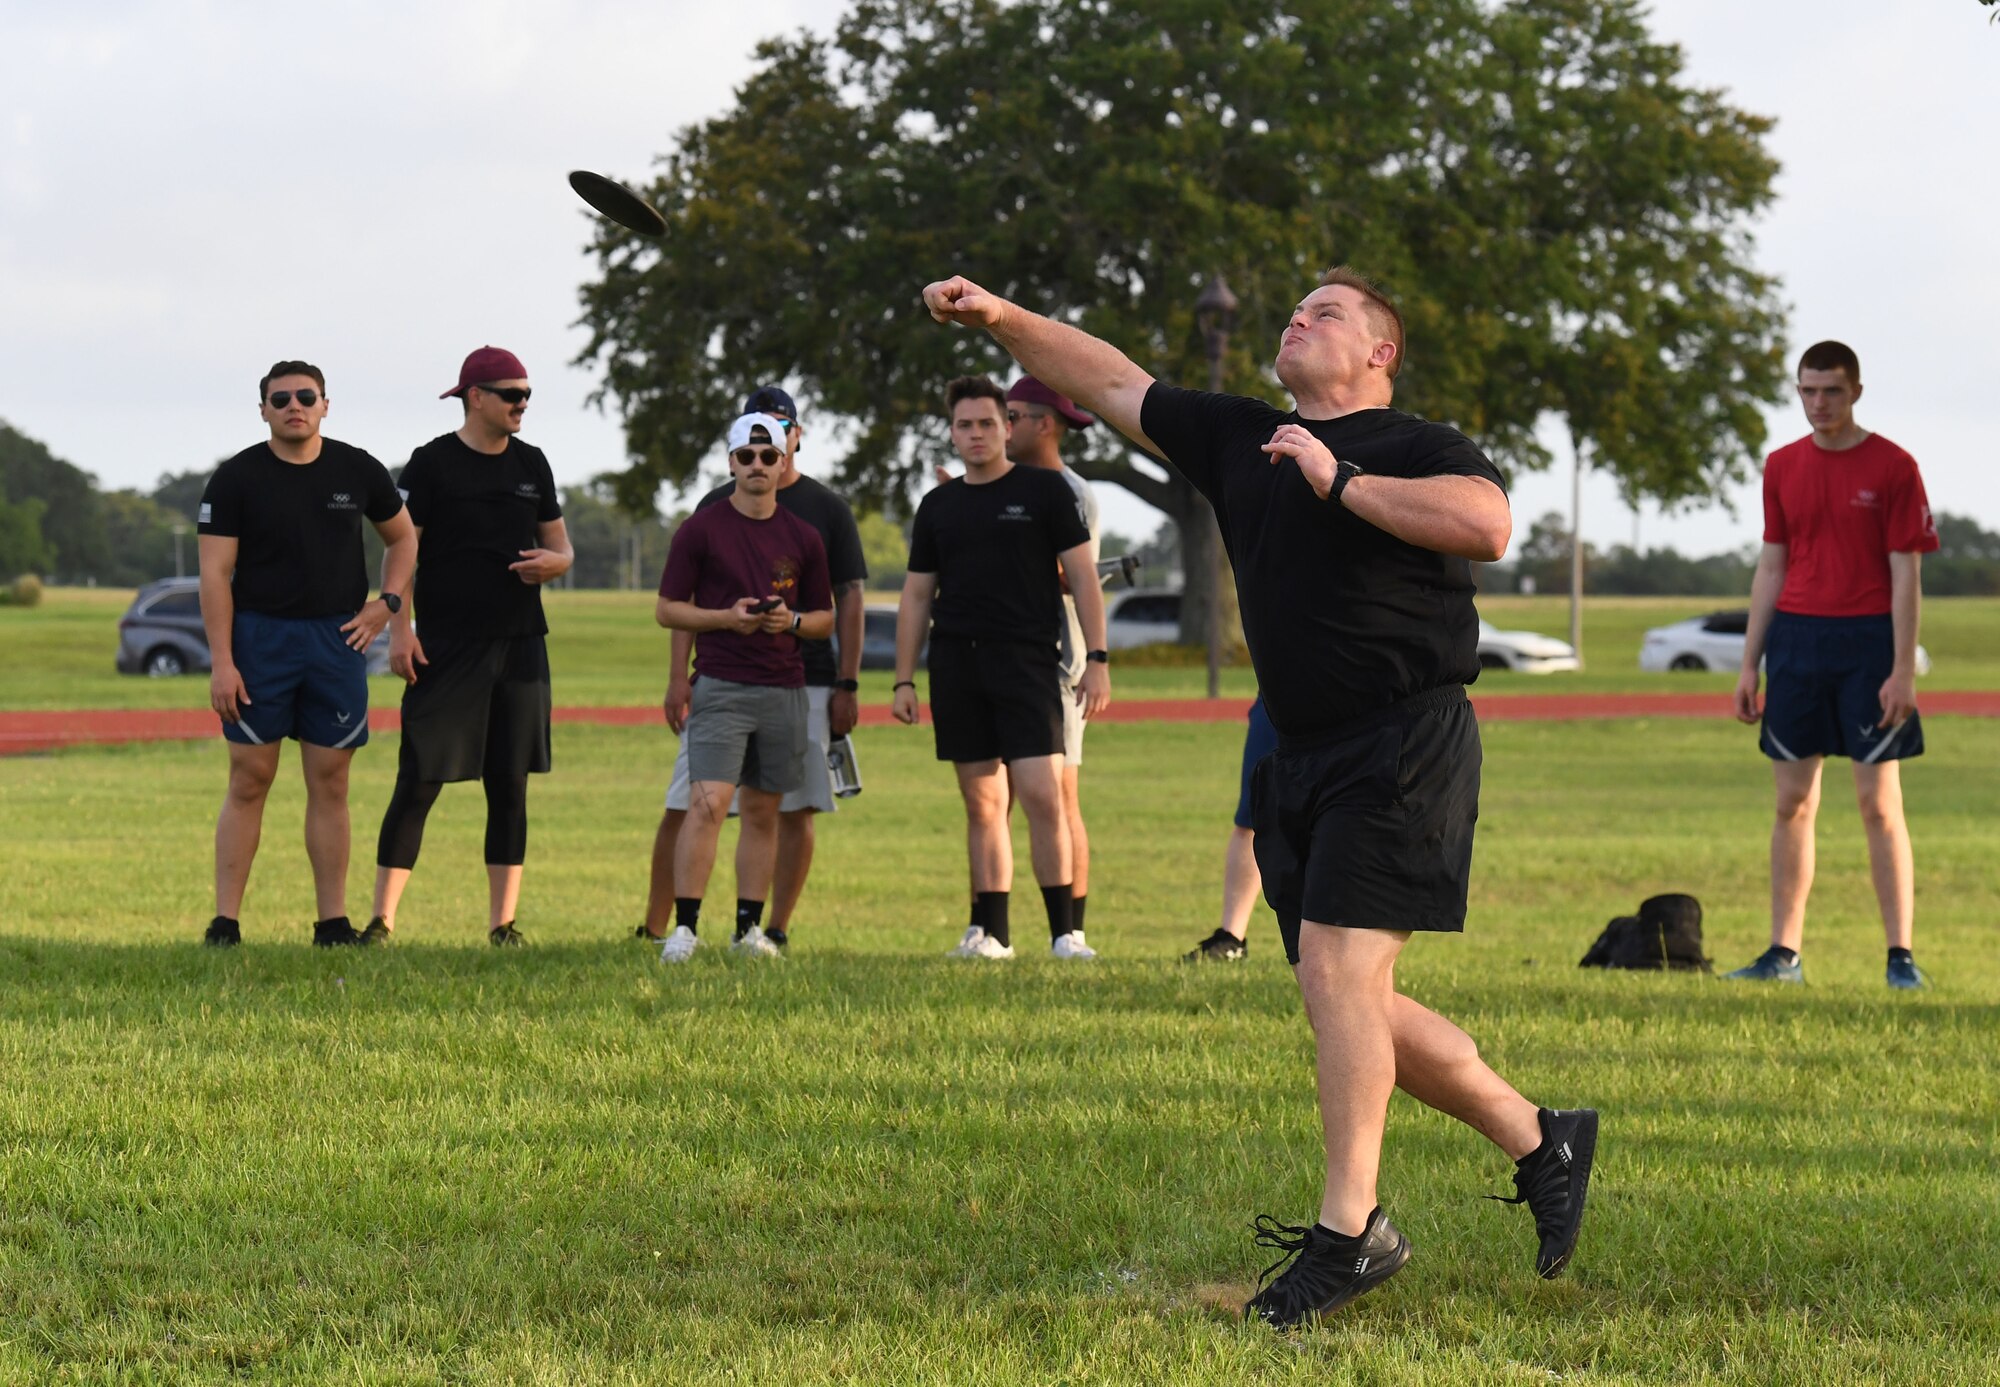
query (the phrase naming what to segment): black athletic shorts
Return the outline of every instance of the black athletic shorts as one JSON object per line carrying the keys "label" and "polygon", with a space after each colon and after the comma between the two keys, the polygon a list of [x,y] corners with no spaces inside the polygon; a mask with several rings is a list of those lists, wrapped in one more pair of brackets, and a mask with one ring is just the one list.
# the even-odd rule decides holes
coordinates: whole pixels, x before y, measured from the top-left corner
{"label": "black athletic shorts", "polygon": [[1267,901],[1277,915],[1289,960],[1296,965],[1301,921],[1351,928],[1449,932],[1463,930],[1482,755],[1476,719],[1461,685],[1424,693],[1338,732],[1280,742],[1255,770],[1255,850]]}
{"label": "black athletic shorts", "polygon": [[420,781],[447,782],[542,773],[550,769],[551,684],[544,637],[538,634],[496,639],[422,638],[427,663],[417,665],[417,682],[405,688],[402,705],[403,764],[414,764]]}
{"label": "black athletic shorts", "polygon": [[929,689],[937,759],[956,763],[1021,759],[1064,753],[1062,701],[1065,692],[1055,641],[1039,642],[977,640],[932,636],[928,655]]}

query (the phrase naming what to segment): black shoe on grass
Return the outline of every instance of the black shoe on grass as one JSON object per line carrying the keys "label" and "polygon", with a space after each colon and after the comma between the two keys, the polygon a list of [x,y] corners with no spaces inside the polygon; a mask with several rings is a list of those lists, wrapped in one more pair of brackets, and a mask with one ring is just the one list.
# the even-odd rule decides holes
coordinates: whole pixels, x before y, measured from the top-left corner
{"label": "black shoe on grass", "polygon": [[781,950],[786,949],[789,941],[787,930],[781,927],[768,927],[764,929],[764,938]]}
{"label": "black shoe on grass", "polygon": [[357,945],[363,938],[353,927],[347,917],[341,916],[315,922],[313,943],[315,947],[333,947]]}
{"label": "black shoe on grass", "polygon": [[204,935],[204,944],[213,947],[234,947],[241,943],[240,925],[237,920],[219,916],[214,916],[208,926]]}
{"label": "black shoe on grass", "polygon": [[1240,961],[1247,957],[1247,942],[1230,934],[1219,927],[1183,957],[1183,962],[1194,963],[1209,961]]}
{"label": "black shoe on grass", "polygon": [[526,937],[515,927],[515,923],[511,921],[489,930],[489,943],[496,947],[520,947],[526,944]]}
{"label": "black shoe on grass", "polygon": [[649,942],[656,945],[663,943],[668,936],[664,934],[654,934],[646,924],[642,923],[636,927],[634,936],[637,940]]}
{"label": "black shoe on grass", "polygon": [[1555,1110],[1543,1108],[1537,1112],[1544,1143],[1516,1164],[1516,1197],[1486,1196],[1499,1202],[1514,1204],[1526,1203],[1534,1216],[1539,1243],[1535,1267],[1537,1275],[1549,1280],[1559,1275],[1569,1262],[1580,1230],[1600,1119],[1596,1110]]}
{"label": "black shoe on grass", "polygon": [[361,933],[358,940],[359,945],[370,947],[386,946],[392,942],[392,930],[380,915],[372,918],[367,926]]}
{"label": "black shoe on grass", "polygon": [[[1255,1243],[1287,1253],[1260,1274],[1260,1289],[1245,1306],[1244,1317],[1282,1329],[1312,1323],[1381,1284],[1400,1270],[1410,1257],[1410,1244],[1378,1208],[1372,1212],[1361,1236],[1355,1240],[1334,1236],[1321,1228],[1284,1225],[1265,1215],[1257,1216]],[[1285,1269],[1266,1287],[1262,1282],[1281,1266]]]}

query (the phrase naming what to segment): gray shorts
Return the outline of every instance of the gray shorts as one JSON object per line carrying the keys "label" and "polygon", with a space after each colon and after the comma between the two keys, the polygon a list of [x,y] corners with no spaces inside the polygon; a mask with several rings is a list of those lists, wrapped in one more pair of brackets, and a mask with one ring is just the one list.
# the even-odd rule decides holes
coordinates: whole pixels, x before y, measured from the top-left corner
{"label": "gray shorts", "polygon": [[[830,740],[828,707],[832,690],[826,687],[809,687],[803,690],[771,690],[777,694],[796,695],[803,693],[806,701],[802,783],[784,793],[779,811],[789,813],[804,809],[833,813],[835,804],[825,751]],[[685,811],[690,807],[690,747],[698,738],[692,711],[685,734],[681,738],[664,804],[668,810]],[[753,686],[725,684],[726,689],[745,689]],[[698,692],[703,684],[715,681],[697,681],[695,688]],[[737,806],[733,799],[729,813],[736,814]]]}
{"label": "gray shorts", "polygon": [[804,688],[779,688],[703,678],[694,681],[690,712],[682,740],[691,782],[724,782],[780,794],[798,789],[803,783],[808,699]]}
{"label": "gray shorts", "polygon": [[1065,766],[1081,766],[1084,735],[1086,723],[1081,705],[1078,700],[1077,685],[1065,676],[1062,688],[1063,710],[1063,754]]}

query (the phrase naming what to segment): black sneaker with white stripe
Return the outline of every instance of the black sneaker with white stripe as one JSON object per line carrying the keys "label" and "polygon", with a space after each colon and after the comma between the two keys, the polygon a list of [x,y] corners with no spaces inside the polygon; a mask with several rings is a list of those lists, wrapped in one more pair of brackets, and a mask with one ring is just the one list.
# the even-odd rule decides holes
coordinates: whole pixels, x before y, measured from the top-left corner
{"label": "black sneaker with white stripe", "polygon": [[1599,1126],[1596,1110],[1556,1110],[1541,1108],[1537,1114],[1544,1141],[1538,1149],[1516,1163],[1516,1197],[1486,1196],[1501,1203],[1527,1204],[1534,1217],[1539,1244],[1535,1267],[1537,1274],[1547,1280],[1559,1275],[1571,1258],[1580,1229]]}
{"label": "black sneaker with white stripe", "polygon": [[[1282,1225],[1267,1215],[1257,1216],[1255,1243],[1287,1253],[1260,1274],[1260,1289],[1245,1306],[1244,1316],[1282,1329],[1312,1323],[1382,1283],[1401,1269],[1410,1256],[1410,1244],[1378,1208],[1372,1212],[1359,1238],[1340,1237],[1318,1226]],[[1281,1267],[1285,1268],[1267,1287],[1262,1283]]]}
{"label": "black sneaker with white stripe", "polygon": [[1247,945],[1245,941],[1218,927],[1192,950],[1183,956],[1183,962],[1195,963],[1207,961],[1241,961],[1247,956]]}

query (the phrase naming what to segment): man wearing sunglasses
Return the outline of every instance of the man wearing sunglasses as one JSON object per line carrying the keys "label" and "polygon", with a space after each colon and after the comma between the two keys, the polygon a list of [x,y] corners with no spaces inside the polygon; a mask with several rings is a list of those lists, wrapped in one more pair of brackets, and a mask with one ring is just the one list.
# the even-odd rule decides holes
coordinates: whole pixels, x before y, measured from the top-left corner
{"label": "man wearing sunglasses", "polygon": [[[837,643],[810,639],[802,643],[808,705],[805,784],[784,796],[780,809],[776,866],[765,938],[781,949],[788,945],[793,918],[810,870],[816,846],[815,816],[837,810],[826,753],[833,740],[851,733],[856,721],[866,565],[853,512],[834,491],[797,470],[796,459],[804,436],[796,405],[787,391],[772,384],[755,390],[744,403],[745,414],[766,413],[784,425],[784,459],[776,493],[778,505],[818,531],[826,552],[834,599]],[[646,920],[636,933],[659,942],[671,931],[674,895],[673,864],[678,833],[690,802],[686,744],[683,740],[668,789],[667,809],[655,838]],[[672,640],[669,683],[664,702],[667,720],[678,731],[685,720],[692,687],[686,672],[693,636],[677,630]],[[725,501],[736,489],[733,479],[701,498],[697,511]]]}
{"label": "man wearing sunglasses", "polygon": [[[328,403],[323,372],[303,361],[280,361],[259,382],[260,413],[271,436],[220,464],[204,491],[198,514],[201,607],[212,659],[211,705],[220,717],[229,752],[229,785],[216,827],[216,911],[204,938],[212,946],[240,943],[239,916],[283,739],[298,739],[307,793],[305,837],[316,895],[315,945],[347,945],[359,939],[346,914],[345,889],[349,853],[348,776],[352,755],[369,737],[365,651],[394,614],[415,566],[416,536],[388,470],[368,453],[320,434]],[[385,542],[382,597],[370,602],[360,526],[365,515]]]}
{"label": "man wearing sunglasses", "polygon": [[774,873],[780,800],[805,784],[808,702],[801,642],[829,638],[835,617],[825,549],[815,528],[779,505],[777,497],[785,459],[783,422],[767,413],[749,413],[732,422],[726,438],[734,489],[724,502],[700,509],[676,530],[662,576],[655,616],[661,626],[694,634],[694,680],[685,717],[677,726],[687,751],[690,805],[674,839],[674,928],[662,944],[662,963],[686,963],[698,945],[699,915],[723,822],[740,791],[741,827],[736,857],[737,897],[734,949],[755,956],[779,955],[761,924]]}
{"label": "man wearing sunglasses", "polygon": [[421,543],[413,605],[421,619],[420,632],[407,608],[392,623],[391,669],[406,680],[397,780],[380,829],[373,913],[363,942],[386,943],[392,935],[399,902],[420,850],[426,818],[446,782],[480,780],[488,803],[484,850],[489,889],[488,939],[498,947],[524,943],[515,923],[527,837],[527,776],[550,770],[551,688],[540,586],[567,571],[574,560],[548,459],[518,437],[532,392],[524,365],[510,352],[487,345],[466,356],[456,385],[439,396],[461,401],[463,425],[415,449],[399,480]]}

